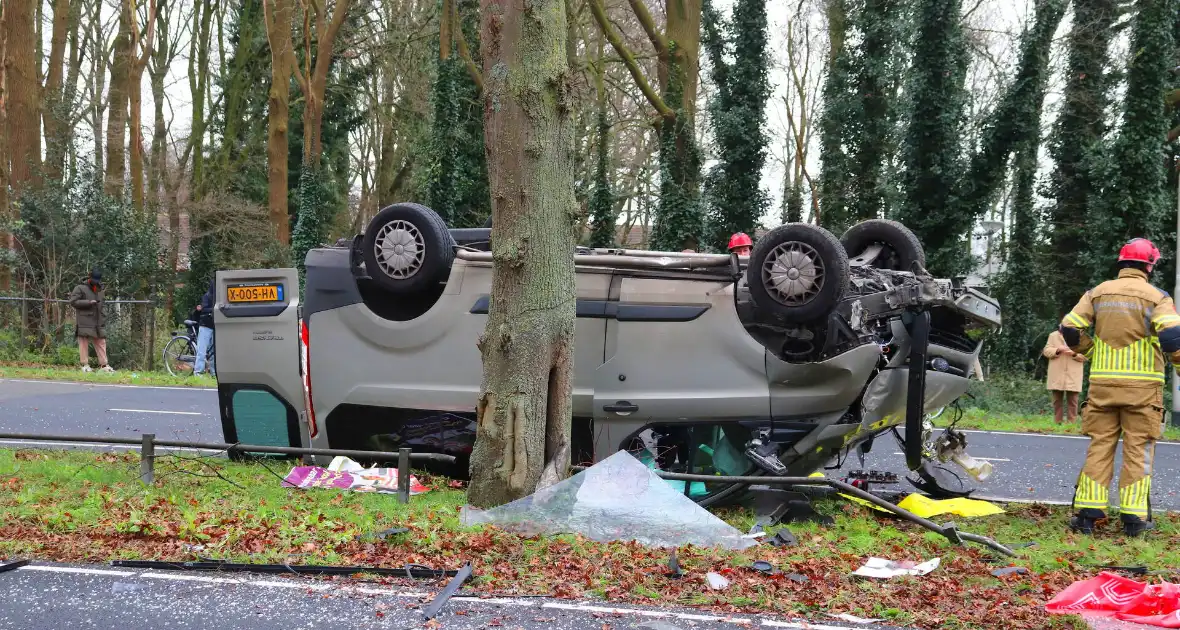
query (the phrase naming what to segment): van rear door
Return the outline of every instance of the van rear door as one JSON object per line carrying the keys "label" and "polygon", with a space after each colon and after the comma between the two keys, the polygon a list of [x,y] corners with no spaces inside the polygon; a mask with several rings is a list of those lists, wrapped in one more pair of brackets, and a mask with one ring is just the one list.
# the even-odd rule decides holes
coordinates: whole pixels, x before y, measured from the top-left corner
{"label": "van rear door", "polygon": [[281,446],[306,447],[308,442],[300,357],[299,328],[299,285],[297,271],[292,268],[218,271],[216,275],[215,321],[215,363],[224,440],[229,443]]}

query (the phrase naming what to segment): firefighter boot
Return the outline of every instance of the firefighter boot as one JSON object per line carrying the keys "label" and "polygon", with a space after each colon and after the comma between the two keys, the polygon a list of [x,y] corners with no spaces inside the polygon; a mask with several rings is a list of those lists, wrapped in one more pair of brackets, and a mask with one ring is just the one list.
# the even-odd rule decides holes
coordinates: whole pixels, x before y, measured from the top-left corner
{"label": "firefighter boot", "polygon": [[1144,520],[1137,516],[1128,514],[1125,514],[1120,517],[1123,525],[1124,534],[1129,537],[1138,537],[1147,531],[1151,531],[1155,528],[1153,520]]}
{"label": "firefighter boot", "polygon": [[1091,508],[1083,508],[1078,511],[1076,515],[1071,518],[1069,526],[1072,531],[1087,535],[1092,535],[1097,521],[1107,518],[1103,510]]}

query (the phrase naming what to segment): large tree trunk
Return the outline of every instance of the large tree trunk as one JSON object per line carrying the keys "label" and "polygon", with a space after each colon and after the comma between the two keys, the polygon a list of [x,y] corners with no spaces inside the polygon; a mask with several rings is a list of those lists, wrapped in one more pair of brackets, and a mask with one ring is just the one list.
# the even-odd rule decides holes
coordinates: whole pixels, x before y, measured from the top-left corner
{"label": "large tree trunk", "polygon": [[37,54],[40,48],[36,39],[36,29],[34,23],[37,3],[33,0],[5,0],[5,16],[7,59],[8,118],[7,123],[9,153],[11,161],[10,184],[18,195],[28,188],[37,184],[40,167],[40,84],[37,68]]}
{"label": "large tree trunk", "polygon": [[290,244],[290,228],[288,210],[288,159],[289,141],[288,137],[290,84],[293,68],[290,63],[294,60],[292,48],[291,29],[294,9],[294,0],[274,0],[272,8],[270,0],[262,0],[267,12],[265,17],[268,40],[271,48],[272,76],[268,97],[268,140],[267,145],[268,167],[268,204],[271,223],[278,241],[285,246]]}
{"label": "large tree trunk", "polygon": [[481,47],[487,87],[485,94],[485,133],[494,218],[492,299],[486,330],[478,343],[483,357],[484,375],[478,407],[477,438],[471,458],[470,503],[485,508],[520,498],[567,475],[571,457],[570,442],[575,293],[573,168],[570,90],[572,80],[565,56],[566,17],[564,0],[482,0]]}
{"label": "large tree trunk", "polygon": [[[10,210],[9,188],[10,180],[9,148],[7,140],[7,113],[9,98],[7,78],[8,74],[7,42],[8,38],[7,18],[10,13],[4,4],[0,2],[0,219],[8,219]],[[11,288],[11,269],[6,265],[0,265],[0,290],[7,291]],[[0,230],[0,247],[7,251],[12,245],[10,235]]]}
{"label": "large tree trunk", "polygon": [[[159,211],[161,196],[165,183],[168,155],[167,125],[164,113],[165,97],[165,80],[170,59],[169,18],[173,15],[166,1],[160,3],[156,24],[158,36],[157,43],[149,71],[150,87],[154,104],[152,146],[150,160],[150,175],[148,183],[147,198],[148,204]],[[172,240],[178,236],[170,232],[169,235]],[[175,247],[169,246],[169,257]],[[171,286],[175,283],[169,283],[169,292],[171,295]]]}
{"label": "large tree trunk", "polygon": [[206,128],[205,109],[208,86],[209,62],[209,51],[211,36],[211,20],[215,7],[215,2],[208,0],[201,3],[201,9],[194,12],[194,34],[190,45],[189,80],[192,97],[192,124],[191,128],[196,136],[192,143],[192,194],[195,200],[201,198],[205,192],[204,167],[204,132]]}
{"label": "large tree trunk", "polygon": [[[103,115],[105,107],[103,96],[104,92],[108,58],[101,28],[95,26],[91,32],[91,56],[92,87],[90,112],[94,146],[93,158],[94,164],[94,175],[96,179],[102,177],[104,172],[104,142]],[[101,10],[105,0],[95,0],[92,18],[94,24],[101,24]]]}
{"label": "large tree trunk", "polygon": [[[318,170],[322,154],[322,120],[325,104],[327,80],[333,57],[336,39],[348,11],[350,0],[337,0],[329,23],[325,14],[326,6],[317,15],[315,33],[318,38],[314,66],[309,68],[306,78],[302,82],[305,100],[303,120],[304,126],[304,164]],[[310,42],[308,48],[310,54]]]}
{"label": "large tree trunk", "polygon": [[68,129],[71,103],[66,97],[63,80],[65,73],[64,63],[67,40],[69,35],[71,8],[69,0],[53,0],[53,19],[51,35],[51,43],[44,94],[44,126],[46,142],[46,175],[52,180],[61,180],[69,136]]}
{"label": "large tree trunk", "polygon": [[109,94],[107,132],[105,189],[108,195],[121,198],[124,189],[125,167],[125,148],[128,111],[128,91],[130,86],[133,49],[132,34],[132,22],[135,18],[132,12],[131,0],[122,0],[120,14],[118,32],[114,46],[114,59],[112,64]]}
{"label": "large tree trunk", "polygon": [[[156,0],[149,0],[149,9],[147,19],[147,30],[145,38],[140,42],[137,17],[133,15],[133,53],[131,57],[131,63],[129,87],[130,147],[131,195],[133,206],[141,212],[144,208],[144,197],[145,175],[143,131],[142,118],[142,78],[152,52],[157,6]],[[137,50],[141,45],[143,49],[142,54]]]}

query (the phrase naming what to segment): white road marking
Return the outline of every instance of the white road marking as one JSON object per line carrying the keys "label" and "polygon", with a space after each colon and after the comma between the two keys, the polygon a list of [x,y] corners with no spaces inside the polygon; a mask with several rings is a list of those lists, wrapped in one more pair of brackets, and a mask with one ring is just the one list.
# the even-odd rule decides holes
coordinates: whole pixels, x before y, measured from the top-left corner
{"label": "white road marking", "polygon": [[[20,440],[14,440],[2,439],[0,443],[0,447],[26,447],[60,448],[65,446],[88,449],[102,450],[106,449],[121,450],[139,450],[142,446],[125,444],[110,444],[79,442]],[[165,447],[157,446],[155,451],[167,453],[199,453],[207,455],[225,454],[223,450],[185,448],[181,447]]]}
{"label": "white road marking", "polygon": [[[976,430],[965,430],[959,430],[964,433],[973,434],[1004,435],[1024,437],[1053,438],[1062,439],[1089,440],[1088,436],[1057,434],[1050,434],[1019,432]],[[1180,446],[1180,442],[1162,441],[1158,441],[1156,446]]]}
{"label": "white road marking", "polygon": [[[272,588],[301,589],[318,591],[337,590],[367,594],[409,598],[427,597],[428,593],[408,592],[371,588],[344,586],[307,581],[257,580],[246,580],[179,573],[159,573],[150,571],[122,570],[111,570],[61,566],[27,565],[17,570],[26,570],[59,573],[143,578],[216,584],[233,584]],[[605,606],[583,603],[546,602],[541,604],[541,608],[571,611],[634,616],[654,618],[671,618],[690,621],[713,621],[745,626],[757,624],[767,627],[794,630],[854,630],[854,627],[829,625],[805,622],[792,622],[742,617],[725,617],[668,611],[650,610]],[[474,596],[456,596],[451,599],[455,601],[529,607],[536,605],[533,601],[516,598],[482,598]]]}
{"label": "white road marking", "polygon": [[152,414],[179,415],[202,416],[207,414],[200,412],[176,411],[162,410],[127,409],[122,408],[111,408],[106,411],[111,412],[140,413]]}
{"label": "white road marking", "polygon": [[213,387],[206,387],[194,386],[190,387],[182,386],[160,386],[104,383],[62,380],[21,379],[11,378],[0,378],[0,382],[30,383],[60,385],[64,384],[69,385],[78,385],[90,387],[99,387],[145,389],[177,390],[184,391],[205,391],[217,393],[217,389]]}
{"label": "white road marking", "polygon": [[119,576],[125,576],[134,575],[135,572],[83,568],[60,566],[27,565],[19,568],[19,570],[27,570],[60,573],[96,575]]}

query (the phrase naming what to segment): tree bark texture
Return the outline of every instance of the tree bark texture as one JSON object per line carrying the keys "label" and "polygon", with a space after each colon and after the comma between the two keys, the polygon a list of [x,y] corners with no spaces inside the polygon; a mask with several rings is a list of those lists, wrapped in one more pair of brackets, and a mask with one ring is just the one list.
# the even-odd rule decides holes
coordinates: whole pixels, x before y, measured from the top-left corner
{"label": "tree bark texture", "polygon": [[50,51],[44,91],[44,126],[46,145],[45,171],[50,180],[61,180],[63,170],[67,145],[69,141],[69,122],[71,102],[67,99],[64,88],[65,64],[65,54],[70,25],[71,9],[69,0],[53,0],[53,16]]}
{"label": "tree bark texture", "polygon": [[37,185],[40,168],[40,87],[36,57],[40,47],[37,42],[34,20],[37,3],[33,0],[5,0],[6,51],[7,113],[8,146],[11,163],[10,172],[10,184],[17,195],[30,187]]}
{"label": "tree bark texture", "polygon": [[[153,53],[149,71],[150,87],[154,104],[152,146],[150,157],[150,174],[147,191],[147,203],[159,209],[166,174],[168,151],[167,125],[164,113],[165,85],[166,74],[172,57],[171,53],[172,43],[170,39],[169,20],[173,14],[167,0],[162,0],[159,4],[156,22],[157,36],[157,44]],[[169,254],[171,260],[175,240],[179,236],[169,230],[170,241]]]}
{"label": "tree bark texture", "polygon": [[204,195],[206,183],[204,176],[204,132],[206,128],[205,109],[209,83],[209,50],[211,43],[212,32],[211,23],[216,4],[213,0],[207,0],[200,4],[199,10],[195,10],[193,18],[194,34],[191,38],[189,68],[189,80],[192,97],[192,133],[196,134],[192,144],[192,193],[194,200],[198,200]]}
{"label": "tree bark texture", "polygon": [[[350,0],[337,0],[329,22],[325,5],[316,12],[315,29],[317,40],[314,66],[309,69],[306,77],[300,79],[304,91],[305,103],[303,120],[304,126],[304,164],[318,169],[322,153],[322,120],[325,103],[327,80],[333,57],[336,40],[348,11]],[[310,42],[308,42],[308,58],[310,59]]]}
{"label": "tree bark texture", "polygon": [[130,85],[133,49],[132,34],[132,22],[135,18],[132,12],[130,0],[122,0],[121,5],[118,31],[114,46],[114,59],[111,65],[107,128],[106,133],[106,161],[105,190],[107,194],[116,197],[122,197],[126,175],[125,150],[127,123],[129,112],[128,92]]}
{"label": "tree bark texture", "polygon": [[294,57],[292,48],[291,29],[294,12],[294,0],[263,0],[268,41],[271,49],[272,75],[268,98],[268,138],[267,145],[268,167],[268,205],[270,218],[278,241],[285,246],[290,244],[290,229],[288,211],[288,160],[289,140],[288,135],[290,88]]}
{"label": "tree bark texture", "polygon": [[[105,172],[103,115],[105,107],[103,96],[106,88],[105,84],[108,61],[105,43],[100,28],[95,27],[91,31],[91,56],[92,87],[90,112],[94,146],[94,174],[96,178],[102,177]],[[92,19],[95,24],[101,24],[101,12],[104,0],[95,0]]]}
{"label": "tree bark texture", "polygon": [[[152,52],[155,23],[156,0],[150,0],[145,38],[140,42],[137,16],[132,15],[132,49],[129,85],[129,122],[130,132],[129,159],[131,186],[131,198],[133,206],[140,211],[144,210],[145,174],[142,111],[142,78]],[[138,49],[142,46],[142,54]]]}
{"label": "tree bark texture", "polygon": [[575,299],[574,251],[577,210],[573,194],[572,128],[570,123],[571,75],[565,56],[566,17],[564,0],[482,0],[481,46],[485,80],[485,135],[493,208],[493,287],[487,326],[479,342],[485,371],[478,406],[477,438],[471,458],[470,504],[487,508],[520,498],[567,475],[570,462],[570,437]]}
{"label": "tree bark texture", "polygon": [[[9,99],[7,76],[9,67],[7,53],[8,28],[7,23],[9,12],[4,3],[0,3],[0,219],[7,219],[11,211],[9,195],[10,175],[9,152],[7,128],[7,114]],[[10,291],[12,275],[8,265],[1,265],[0,270],[0,291]],[[8,251],[12,246],[11,237],[8,233],[0,231],[0,247]]]}

